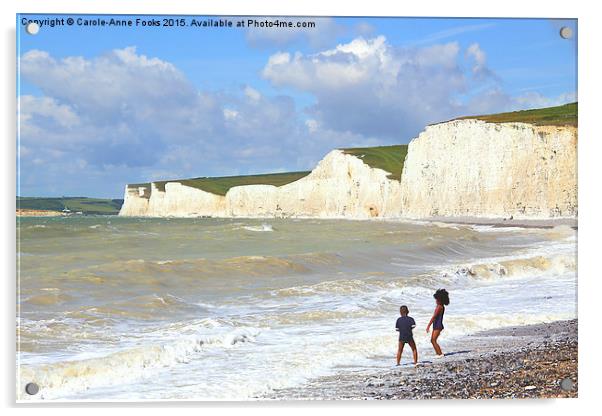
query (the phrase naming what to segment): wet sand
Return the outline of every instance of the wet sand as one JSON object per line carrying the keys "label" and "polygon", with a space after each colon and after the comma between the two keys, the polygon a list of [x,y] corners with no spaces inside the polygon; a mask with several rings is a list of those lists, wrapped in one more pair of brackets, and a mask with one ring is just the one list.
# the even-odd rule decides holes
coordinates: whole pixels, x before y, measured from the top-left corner
{"label": "wet sand", "polygon": [[[308,400],[377,400],[470,398],[474,399],[495,398],[550,398],[577,397],[577,353],[578,349],[577,332],[577,319],[543,324],[498,329],[481,332],[466,337],[460,345],[446,346],[443,336],[440,343],[448,355],[441,359],[431,359],[432,351],[420,351],[426,358],[420,358],[418,367],[408,364],[411,352],[405,351],[401,366],[377,371],[360,371],[318,378],[299,388],[276,390],[265,399]],[[573,384],[567,392],[560,387],[560,381],[569,378]],[[392,366],[395,358],[393,354],[390,359]]]}

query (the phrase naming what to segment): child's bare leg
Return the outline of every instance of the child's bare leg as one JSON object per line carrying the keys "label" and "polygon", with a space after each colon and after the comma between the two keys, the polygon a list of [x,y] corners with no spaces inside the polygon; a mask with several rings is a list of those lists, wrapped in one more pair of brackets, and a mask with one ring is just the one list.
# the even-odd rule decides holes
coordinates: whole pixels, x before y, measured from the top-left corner
{"label": "child's bare leg", "polygon": [[414,364],[417,364],[418,360],[418,354],[416,345],[414,341],[413,340],[409,342],[410,347],[412,348]]}
{"label": "child's bare leg", "polygon": [[431,342],[437,355],[442,355],[442,352],[437,340],[441,332],[440,328],[436,330],[433,330],[432,333]]}
{"label": "child's bare leg", "polygon": [[401,364],[400,363],[401,358],[404,346],[404,342],[402,342],[400,341],[398,345],[397,358],[397,365]]}

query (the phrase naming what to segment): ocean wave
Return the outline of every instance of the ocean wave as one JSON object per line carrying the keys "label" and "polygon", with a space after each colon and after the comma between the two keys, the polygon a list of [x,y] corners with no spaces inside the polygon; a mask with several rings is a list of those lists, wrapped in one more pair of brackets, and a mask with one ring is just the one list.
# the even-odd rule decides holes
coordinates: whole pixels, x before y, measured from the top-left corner
{"label": "ocean wave", "polygon": [[106,307],[99,308],[95,308],[95,311],[101,311],[108,315],[117,314],[117,315],[130,313],[132,309],[150,310],[155,311],[158,309],[170,309],[181,308],[179,309],[189,308],[193,306],[183,299],[168,293],[159,295],[159,294],[154,293],[152,294],[138,296],[121,301],[108,304]]}
{"label": "ocean wave", "polygon": [[43,229],[47,228],[47,226],[43,224],[34,224],[36,225],[31,225],[26,227],[26,229]]}
{"label": "ocean wave", "polygon": [[436,267],[419,273],[391,278],[368,278],[329,280],[310,285],[301,285],[270,291],[272,297],[309,297],[317,295],[342,295],[346,296],[367,294],[372,295],[382,292],[384,296],[399,290],[409,294],[413,288],[421,292],[444,285],[465,284],[478,280],[513,279],[527,278],[544,275],[549,276],[563,275],[567,273],[574,273],[577,267],[575,255],[567,251],[565,246],[559,244],[551,247],[512,256],[504,256],[496,258],[485,258],[461,265]]}
{"label": "ocean wave", "polygon": [[306,285],[296,286],[275,290],[271,292],[272,296],[281,297],[300,297],[313,296],[317,294],[344,294],[349,295],[370,292],[381,289],[389,284],[385,282],[372,280],[368,281],[361,279],[341,279],[339,280],[326,281],[310,285]]}
{"label": "ocean wave", "polygon": [[558,254],[525,256],[512,258],[506,258],[487,260],[467,265],[457,267],[451,271],[447,271],[442,274],[443,278],[454,280],[461,279],[484,279],[489,280],[503,278],[523,278],[536,276],[544,274],[558,275],[576,271],[576,256],[569,254]]}
{"label": "ocean wave", "polygon": [[265,223],[260,226],[244,226],[240,227],[248,231],[259,232],[273,232],[274,230],[272,225],[270,224]]}
{"label": "ocean wave", "polygon": [[102,264],[97,264],[84,269],[76,269],[68,273],[78,280],[95,278],[101,282],[107,280],[107,274],[118,274],[120,279],[134,278],[137,282],[151,283],[156,280],[157,285],[163,276],[176,275],[180,278],[187,278],[197,280],[206,277],[253,276],[264,275],[268,276],[307,273],[327,266],[338,265],[343,261],[340,256],[335,253],[306,253],[289,256],[263,256],[253,255],[232,257],[221,259],[208,259],[204,258],[188,259],[147,260],[143,259],[116,260]]}
{"label": "ocean wave", "polygon": [[23,300],[25,302],[32,305],[41,306],[49,306],[61,304],[69,301],[73,299],[70,295],[62,294],[57,292],[44,293],[30,296]]}
{"label": "ocean wave", "polygon": [[[98,357],[39,365],[20,365],[18,381],[23,385],[17,386],[18,400],[41,400],[64,396],[95,387],[111,385],[117,380],[121,382],[131,381],[152,373],[155,369],[187,362],[194,356],[209,347],[222,348],[231,348],[240,344],[253,343],[260,332],[257,328],[249,327],[228,328],[220,327],[222,331],[212,334],[203,334],[203,330],[211,328],[211,324],[204,328],[202,321],[194,325],[189,325],[189,330],[196,327],[196,331],[186,335],[165,334],[167,342],[133,347]],[[40,393],[34,397],[23,394],[25,384],[34,380],[40,387]],[[174,336],[179,337],[176,341],[171,341]]]}

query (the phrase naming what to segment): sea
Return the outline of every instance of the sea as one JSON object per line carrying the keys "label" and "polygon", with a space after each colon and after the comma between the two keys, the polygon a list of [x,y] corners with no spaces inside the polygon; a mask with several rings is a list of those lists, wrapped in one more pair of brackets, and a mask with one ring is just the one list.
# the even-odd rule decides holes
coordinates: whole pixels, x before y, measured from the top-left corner
{"label": "sea", "polygon": [[[112,216],[37,217],[17,219],[17,399],[21,401],[62,400],[257,400],[277,389],[299,386],[318,377],[366,369],[387,369],[394,364],[397,347],[395,324],[401,305],[407,305],[417,324],[414,334],[422,360],[434,357],[426,327],[435,306],[433,292],[444,287],[451,294],[440,342],[443,349],[469,334],[487,329],[571,319],[577,316],[576,230],[567,226],[548,228],[501,227],[412,221],[292,219],[129,218]],[[37,383],[40,392],[32,396],[24,392],[27,383]]]}

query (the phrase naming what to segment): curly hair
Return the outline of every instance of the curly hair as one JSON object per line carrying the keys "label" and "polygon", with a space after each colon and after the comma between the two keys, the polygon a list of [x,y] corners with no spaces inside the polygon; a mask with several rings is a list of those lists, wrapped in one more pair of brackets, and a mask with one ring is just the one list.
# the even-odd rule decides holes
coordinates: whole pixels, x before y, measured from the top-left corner
{"label": "curly hair", "polygon": [[450,301],[449,300],[449,293],[444,289],[438,289],[433,296],[436,300],[437,300],[443,305],[449,305]]}

